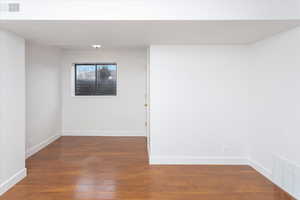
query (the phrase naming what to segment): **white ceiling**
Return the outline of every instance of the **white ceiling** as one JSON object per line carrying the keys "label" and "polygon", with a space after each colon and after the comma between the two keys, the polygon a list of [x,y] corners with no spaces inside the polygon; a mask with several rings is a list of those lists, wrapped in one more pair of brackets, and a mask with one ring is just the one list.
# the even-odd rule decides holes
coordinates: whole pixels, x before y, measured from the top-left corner
{"label": "white ceiling", "polygon": [[279,20],[300,19],[300,0],[0,0],[4,5],[10,2],[16,2],[20,3],[20,12],[1,12],[0,16],[0,20]]}
{"label": "white ceiling", "polygon": [[8,30],[17,34],[28,40],[49,45],[56,45],[62,48],[71,49],[82,49],[89,48],[93,44],[100,44],[104,47],[144,47],[153,44],[186,45],[207,44],[249,44],[266,38],[280,32],[288,30],[300,25],[300,21],[296,20],[273,21],[269,20],[265,21],[253,21],[237,20],[235,21],[4,21],[0,22],[0,28]]}

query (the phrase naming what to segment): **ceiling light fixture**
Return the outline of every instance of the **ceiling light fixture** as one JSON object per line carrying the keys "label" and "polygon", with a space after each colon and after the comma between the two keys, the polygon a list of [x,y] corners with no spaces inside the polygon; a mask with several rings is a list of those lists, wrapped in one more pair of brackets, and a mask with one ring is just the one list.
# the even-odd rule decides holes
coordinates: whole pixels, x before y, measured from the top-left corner
{"label": "ceiling light fixture", "polygon": [[93,48],[97,49],[101,48],[101,45],[92,45]]}

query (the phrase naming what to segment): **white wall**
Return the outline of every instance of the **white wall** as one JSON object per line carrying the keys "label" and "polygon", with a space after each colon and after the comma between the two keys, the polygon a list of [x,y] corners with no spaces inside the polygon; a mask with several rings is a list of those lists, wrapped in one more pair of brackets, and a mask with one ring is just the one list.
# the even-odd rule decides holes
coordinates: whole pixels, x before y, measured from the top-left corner
{"label": "white wall", "polygon": [[151,113],[150,117],[151,133],[151,163],[190,163],[194,164],[199,163],[243,163],[246,156],[245,139],[248,130],[247,123],[248,112],[247,107],[248,89],[246,57],[247,50],[245,46],[151,46],[150,51],[150,107]]}
{"label": "white wall", "polygon": [[253,45],[239,46],[151,46],[150,51],[150,110],[151,164],[183,164],[212,163],[234,164],[249,160],[249,164],[295,197],[300,199],[300,138],[299,134],[300,128],[300,97],[299,93],[300,89],[300,56],[300,27],[257,43]]}
{"label": "white wall", "polygon": [[[112,136],[116,135],[125,136],[145,136],[145,121],[146,115],[144,105],[145,101],[146,83],[146,76],[147,54],[146,49],[121,49],[117,50],[109,49],[102,49],[98,51],[66,51],[63,58],[62,81],[63,113],[63,135],[103,135]],[[71,73],[73,63],[86,63],[89,62],[116,62],[118,66],[117,96],[89,97],[75,97],[71,95],[72,85],[72,79],[73,73]]]}
{"label": "white wall", "polygon": [[250,122],[250,158],[257,168],[267,175],[278,184],[297,197],[300,198],[300,123],[300,55],[300,27],[293,30],[283,33],[266,40],[257,43],[251,47],[252,55],[254,62],[250,69],[249,77],[250,85],[250,102],[249,106],[251,111]]}
{"label": "white wall", "polygon": [[60,135],[61,127],[61,83],[61,50],[53,47],[44,46],[28,42],[26,44],[26,147],[27,157],[39,150],[40,147],[49,140],[51,141]]}
{"label": "white wall", "polygon": [[21,38],[10,33],[0,30],[0,58],[1,62],[0,85],[0,99],[1,103],[0,112],[0,195],[8,189],[12,185],[26,176],[25,161],[25,52],[25,41]]}
{"label": "white wall", "polygon": [[0,14],[0,19],[41,20],[129,20],[219,20],[229,20],[244,19],[248,20],[259,19],[299,19],[300,15],[300,4],[298,0],[210,0],[150,0],[132,0],[128,1],[120,0],[103,0],[99,1],[93,0],[88,1],[84,0],[70,0],[66,1],[50,0],[37,1],[35,0],[17,0],[21,4],[19,13],[14,13],[4,12]]}

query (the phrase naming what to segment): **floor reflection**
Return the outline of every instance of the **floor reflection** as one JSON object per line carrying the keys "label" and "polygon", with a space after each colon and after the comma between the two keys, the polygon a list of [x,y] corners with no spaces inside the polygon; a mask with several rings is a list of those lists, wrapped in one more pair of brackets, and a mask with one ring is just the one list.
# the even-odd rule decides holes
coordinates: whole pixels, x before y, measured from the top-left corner
{"label": "floor reflection", "polygon": [[160,166],[149,166],[146,148],[146,139],[139,137],[62,137],[38,153],[27,160],[28,176],[7,193],[0,197],[0,200],[117,200],[236,200],[291,200],[293,199],[249,166],[199,166],[194,165]]}

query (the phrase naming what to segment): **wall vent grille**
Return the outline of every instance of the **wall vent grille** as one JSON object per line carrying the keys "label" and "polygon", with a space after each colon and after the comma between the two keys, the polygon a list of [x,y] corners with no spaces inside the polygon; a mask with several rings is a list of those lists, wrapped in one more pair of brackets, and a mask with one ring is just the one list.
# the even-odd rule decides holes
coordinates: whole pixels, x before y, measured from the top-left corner
{"label": "wall vent grille", "polygon": [[272,176],[272,180],[279,186],[298,199],[300,199],[300,166],[297,165],[284,158],[274,154],[273,158],[274,166],[273,164]]}
{"label": "wall vent grille", "polygon": [[5,2],[0,2],[0,12],[20,12],[20,3],[13,2],[9,2],[8,4],[8,2],[4,3]]}
{"label": "wall vent grille", "polygon": [[19,12],[20,10],[20,4],[18,3],[9,3],[8,6],[8,12]]}

